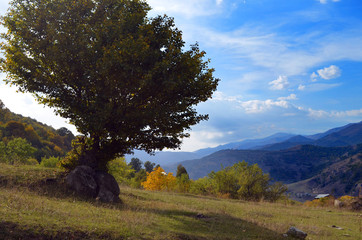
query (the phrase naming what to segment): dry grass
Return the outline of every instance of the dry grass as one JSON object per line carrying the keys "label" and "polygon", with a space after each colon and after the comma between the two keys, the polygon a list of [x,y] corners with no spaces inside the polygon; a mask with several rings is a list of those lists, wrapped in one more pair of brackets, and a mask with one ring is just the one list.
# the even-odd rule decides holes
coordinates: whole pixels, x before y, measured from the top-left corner
{"label": "dry grass", "polygon": [[[77,198],[62,188],[61,183],[53,185],[46,184],[44,179],[61,175],[63,173],[37,167],[16,167],[0,164],[0,239],[171,239],[283,239],[282,234],[291,226],[295,226],[307,232],[309,239],[358,239],[361,235],[361,213],[321,208],[308,208],[301,205],[292,205],[264,203],[255,203],[196,196],[192,195],[161,192],[152,192],[121,187],[121,196],[123,203],[115,204],[104,204]],[[343,231],[332,227],[333,225],[343,228]]]}

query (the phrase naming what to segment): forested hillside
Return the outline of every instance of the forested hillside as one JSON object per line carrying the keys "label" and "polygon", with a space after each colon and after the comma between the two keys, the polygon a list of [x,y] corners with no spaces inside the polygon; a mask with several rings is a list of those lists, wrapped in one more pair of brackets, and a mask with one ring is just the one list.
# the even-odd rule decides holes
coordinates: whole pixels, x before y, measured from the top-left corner
{"label": "forested hillside", "polygon": [[13,140],[17,138],[25,139],[36,149],[33,154],[34,158],[40,161],[42,157],[59,156],[64,156],[71,148],[71,141],[75,138],[71,131],[63,127],[57,130],[53,128],[28,117],[24,117],[21,115],[13,113],[8,109],[5,106],[0,99],[0,143],[4,146]]}
{"label": "forested hillside", "polygon": [[[271,177],[276,180],[288,183],[294,182],[310,178],[321,171],[327,166],[328,166],[340,160],[338,159],[345,154],[349,155],[361,151],[362,145],[346,147],[340,147],[328,148],[309,145],[303,145],[286,150],[278,151],[248,150],[223,150],[200,159],[180,162],[188,171],[192,179],[197,179],[205,176],[212,171],[219,171],[222,167],[227,167],[244,160],[251,164],[257,163],[263,170],[265,172],[270,173]],[[164,166],[166,171],[175,169],[175,165],[171,165],[169,166]]]}

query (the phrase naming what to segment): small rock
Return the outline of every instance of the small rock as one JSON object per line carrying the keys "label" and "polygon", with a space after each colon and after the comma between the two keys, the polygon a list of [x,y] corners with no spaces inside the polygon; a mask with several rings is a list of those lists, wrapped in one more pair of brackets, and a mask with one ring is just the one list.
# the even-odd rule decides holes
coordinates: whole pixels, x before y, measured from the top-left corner
{"label": "small rock", "polygon": [[200,218],[205,218],[207,217],[203,214],[199,213],[200,214],[197,214],[196,218],[202,219]]}
{"label": "small rock", "polygon": [[333,228],[335,228],[339,230],[343,230],[344,229],[335,225],[330,226]]}
{"label": "small rock", "polygon": [[300,239],[305,239],[307,237],[307,233],[304,232],[299,229],[298,229],[295,227],[289,227],[291,228],[287,231],[286,235],[287,233],[287,236],[289,236]]}

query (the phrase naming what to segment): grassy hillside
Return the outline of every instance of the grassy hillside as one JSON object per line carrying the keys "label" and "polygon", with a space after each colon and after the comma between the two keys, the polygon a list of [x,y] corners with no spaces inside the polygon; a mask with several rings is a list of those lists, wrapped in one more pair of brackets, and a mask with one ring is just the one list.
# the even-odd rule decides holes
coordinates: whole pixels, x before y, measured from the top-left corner
{"label": "grassy hillside", "polygon": [[[358,239],[361,235],[361,213],[321,208],[309,208],[299,205],[294,205],[262,203],[253,203],[234,200],[227,200],[163,192],[152,192],[121,187],[121,198],[123,203],[109,205],[77,198],[63,188],[60,178],[63,174],[60,170],[47,169],[31,166],[13,166],[0,164],[0,239],[288,239],[281,236],[291,226],[295,226],[309,233],[308,239]],[[334,225],[343,228],[342,230],[332,227]]]}
{"label": "grassy hillside", "polygon": [[357,184],[362,182],[362,153],[358,153],[350,157],[342,158],[342,160],[325,168],[322,172],[313,177],[309,179],[294,183],[288,185],[288,191],[295,193],[331,193],[335,196],[350,195],[358,195],[358,188],[356,188]]}

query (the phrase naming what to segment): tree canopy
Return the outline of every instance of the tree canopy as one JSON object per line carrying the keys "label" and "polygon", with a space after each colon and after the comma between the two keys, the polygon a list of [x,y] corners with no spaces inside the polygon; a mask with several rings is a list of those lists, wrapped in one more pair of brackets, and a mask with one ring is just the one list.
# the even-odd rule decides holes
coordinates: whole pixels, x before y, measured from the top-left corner
{"label": "tree canopy", "polygon": [[146,17],[150,7],[145,1],[135,0],[12,0],[7,14],[2,17],[2,22],[8,31],[1,36],[5,41],[1,46],[4,56],[1,62],[1,70],[7,73],[6,83],[14,84],[22,91],[32,93],[39,102],[54,108],[57,114],[70,120],[85,137],[77,142],[84,145],[77,153],[78,161],[95,168],[104,168],[109,160],[130,153],[135,149],[145,150],[150,153],[155,150],[179,147],[183,138],[189,136],[185,131],[202,120],[206,120],[209,116],[196,113],[195,106],[211,97],[217,86],[218,80],[213,77],[213,69],[208,67],[209,60],[204,60],[205,52],[201,51],[197,44],[191,46],[190,50],[186,50],[181,31],[176,28],[173,19],[167,16]]}
{"label": "tree canopy", "polygon": [[129,164],[128,164],[135,172],[139,172],[142,168],[142,161],[140,159],[136,158],[132,158]]}

